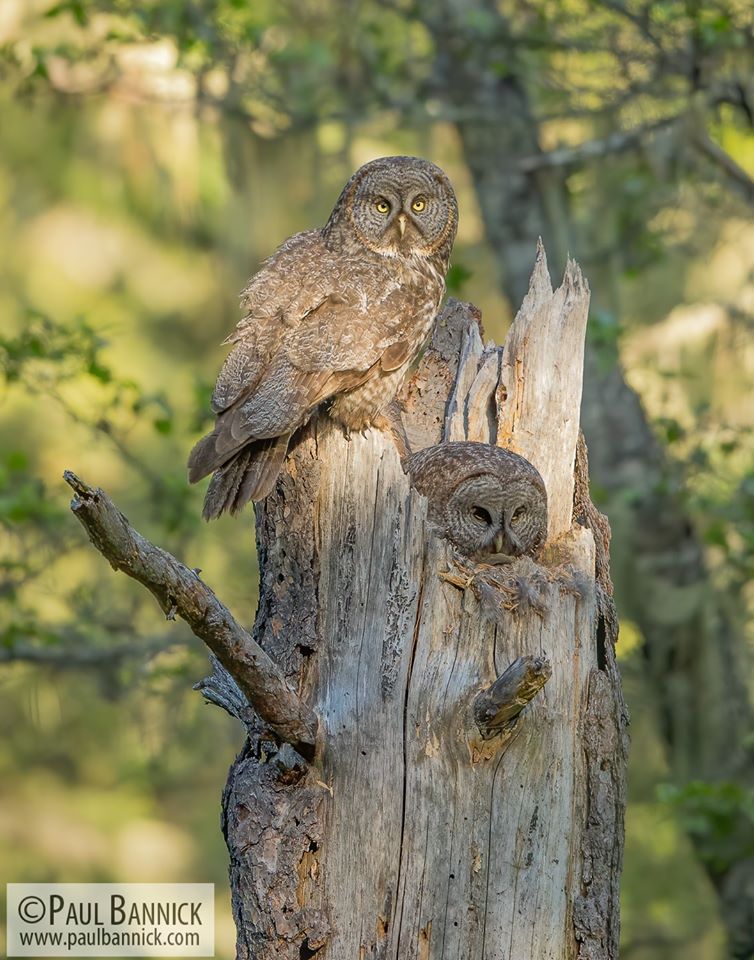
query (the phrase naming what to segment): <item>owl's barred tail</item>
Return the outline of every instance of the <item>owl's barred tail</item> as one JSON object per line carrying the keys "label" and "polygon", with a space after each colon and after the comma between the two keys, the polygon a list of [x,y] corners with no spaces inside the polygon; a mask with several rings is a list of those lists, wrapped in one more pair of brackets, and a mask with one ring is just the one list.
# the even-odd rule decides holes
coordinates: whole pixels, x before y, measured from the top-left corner
{"label": "owl's barred tail", "polygon": [[230,460],[214,472],[204,500],[203,518],[208,521],[216,518],[226,511],[235,515],[251,500],[261,500],[271,492],[282,467],[288,449],[289,435],[257,441],[243,448]]}

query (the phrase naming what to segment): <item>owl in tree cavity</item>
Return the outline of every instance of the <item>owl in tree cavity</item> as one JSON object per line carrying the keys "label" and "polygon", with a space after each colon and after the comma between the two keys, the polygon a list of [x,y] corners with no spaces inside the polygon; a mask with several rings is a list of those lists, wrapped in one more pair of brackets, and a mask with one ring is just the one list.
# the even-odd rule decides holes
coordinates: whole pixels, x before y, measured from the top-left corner
{"label": "owl in tree cavity", "polygon": [[407,464],[413,486],[428,498],[428,517],[439,534],[455,545],[464,556],[477,562],[504,563],[516,557],[536,554],[545,541],[547,533],[547,494],[541,475],[529,461],[516,453],[484,443],[459,441],[439,444],[421,451],[410,457]]}
{"label": "owl in tree cavity", "polygon": [[283,464],[291,437],[323,403],[329,402],[329,414],[349,431],[390,425],[391,405],[408,369],[427,338],[444,292],[444,284],[458,219],[456,196],[446,174],[433,163],[417,158],[400,156],[377,159],[361,167],[345,186],[324,228],[297,234],[283,243],[250,280],[241,297],[246,314],[226,341],[234,345],[219,374],[211,405],[217,417],[213,431],[198,442],[189,456],[189,479],[192,483],[213,472],[204,503],[204,519],[238,511],[250,500],[260,500],[270,493]]}

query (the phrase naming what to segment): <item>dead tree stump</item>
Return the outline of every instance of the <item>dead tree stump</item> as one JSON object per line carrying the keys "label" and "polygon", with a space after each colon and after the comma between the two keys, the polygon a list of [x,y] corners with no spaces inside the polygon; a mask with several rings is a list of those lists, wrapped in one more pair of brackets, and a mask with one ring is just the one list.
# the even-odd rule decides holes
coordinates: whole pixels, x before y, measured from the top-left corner
{"label": "dead tree stump", "polygon": [[548,537],[537,563],[526,556],[499,567],[471,562],[434,534],[426,518],[434,492],[413,490],[390,439],[375,430],[348,440],[324,415],[300,436],[274,492],[256,512],[261,584],[253,638],[193,570],[135,531],[106,494],[65,472],[75,494],[71,506],[95,546],[117,568],[148,587],[170,621],[182,617],[213,652],[214,674],[196,687],[246,724],[248,740],[231,769],[223,800],[223,829],[231,856],[230,875],[240,960],[460,960],[616,960],[618,953],[618,889],[622,852],[627,723],[613,651],[617,632],[609,570],[609,526],[589,500],[586,452],[578,423],[589,290],[576,265],[569,262],[562,286],[553,293],[541,247],[527,296],[502,349],[483,345],[478,314],[468,305],[451,302],[438,320],[433,340],[404,396],[407,432],[415,452],[433,445],[432,458],[447,456],[444,441],[472,441],[509,447],[538,467],[548,494]]}
{"label": "dead tree stump", "polygon": [[[618,955],[618,884],[622,858],[626,719],[614,657],[616,630],[608,563],[609,527],[589,499],[585,449],[579,437],[579,410],[589,290],[577,266],[570,262],[561,288],[553,291],[541,248],[527,296],[503,348],[483,344],[478,314],[468,305],[450,302],[404,398],[406,430],[415,451],[444,440],[476,440],[508,447],[529,459],[544,477],[549,501],[548,543],[537,563],[525,557],[490,574],[464,561],[427,526],[427,500],[410,486],[390,437],[373,430],[349,440],[324,414],[307,428],[290,456],[276,490],[256,511],[261,584],[254,638],[320,720],[315,757],[311,763],[248,713],[249,741],[231,769],[223,801],[223,826],[231,858],[231,884],[241,960],[368,960],[614,960]],[[228,706],[229,693],[205,682],[204,694]]]}

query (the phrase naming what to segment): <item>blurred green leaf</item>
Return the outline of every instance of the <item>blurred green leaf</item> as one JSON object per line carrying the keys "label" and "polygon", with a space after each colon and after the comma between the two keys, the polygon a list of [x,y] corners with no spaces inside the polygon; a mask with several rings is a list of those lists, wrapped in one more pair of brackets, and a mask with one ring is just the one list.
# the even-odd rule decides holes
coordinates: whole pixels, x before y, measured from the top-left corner
{"label": "blurred green leaf", "polygon": [[473,272],[460,263],[455,263],[450,266],[446,276],[446,287],[449,293],[456,295],[461,293],[465,284],[473,277]]}
{"label": "blurred green leaf", "polygon": [[725,781],[715,782],[693,781],[684,785],[663,784],[658,787],[658,798],[681,822],[685,831],[695,838],[699,853],[715,871],[721,873],[730,868],[731,864],[754,854],[754,792],[738,783]]}

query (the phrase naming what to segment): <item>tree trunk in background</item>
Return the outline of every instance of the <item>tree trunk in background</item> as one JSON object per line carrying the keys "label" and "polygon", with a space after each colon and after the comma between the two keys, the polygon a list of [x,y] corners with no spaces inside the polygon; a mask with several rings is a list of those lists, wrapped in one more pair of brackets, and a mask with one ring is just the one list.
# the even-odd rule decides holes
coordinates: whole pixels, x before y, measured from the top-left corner
{"label": "tree trunk in background", "polygon": [[[504,356],[495,346],[483,349],[476,314],[468,306],[450,303],[406,395],[406,429],[416,451],[451,437],[497,443],[528,454],[546,478],[551,509],[548,545],[538,565],[527,557],[501,567],[478,566],[462,558],[427,528],[427,500],[410,487],[391,440],[375,430],[348,440],[324,415],[308,429],[290,456],[278,487],[256,513],[262,586],[254,635],[321,717],[320,749],[311,767],[255,730],[230,772],[223,805],[240,957],[244,960],[319,958],[323,960],[457,960],[615,960],[618,955],[618,885],[621,862],[626,748],[625,717],[613,647],[616,632],[607,560],[608,527],[590,503],[584,450],[575,451],[588,288],[573,265],[560,291],[552,295],[543,255]],[[554,365],[563,375],[549,394],[550,425],[540,425],[540,405]],[[564,422],[568,436],[566,456],[552,454],[563,447]],[[515,405],[515,427],[507,429]]]}
{"label": "tree trunk in background", "polygon": [[[586,362],[596,399],[582,408],[584,429],[596,454],[591,461],[597,481],[608,493],[608,513],[622,547],[619,561],[626,574],[616,574],[624,584],[618,599],[624,614],[634,620],[643,635],[647,672],[654,686],[656,707],[673,779],[680,784],[695,780],[752,783],[751,763],[745,740],[754,726],[746,679],[750,674],[743,617],[726,608],[726,597],[714,589],[698,537],[679,500],[668,489],[668,467],[659,444],[646,421],[637,396],[616,373],[599,374],[594,356]],[[702,859],[719,898],[721,917],[727,931],[729,956],[738,960],[754,958],[754,860],[741,851],[741,859],[722,869]]]}
{"label": "tree trunk in background", "polygon": [[[619,545],[618,597],[624,614],[639,625],[644,638],[649,680],[653,685],[673,779],[680,783],[693,779],[750,781],[744,739],[754,727],[754,713],[744,679],[749,674],[743,626],[730,616],[710,580],[701,545],[679,499],[664,484],[666,465],[662,448],[652,433],[636,393],[627,385],[618,362],[605,371],[594,351],[587,350],[582,414],[595,483],[609,494],[608,510]],[[579,241],[578,231],[569,218],[566,188],[558,169],[544,169],[532,175],[519,172],[519,160],[539,153],[539,127],[526,92],[525,71],[516,60],[515,44],[497,7],[482,0],[445,0],[421,5],[437,49],[436,92],[459,118],[456,124],[477,193],[488,240],[497,257],[504,291],[515,304],[527,286],[526,256],[541,235],[562,264],[568,248],[583,259],[598,294],[606,273]],[[733,958],[754,957],[754,860],[748,857],[722,876],[705,863],[720,898],[721,914],[729,936]]]}

